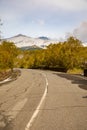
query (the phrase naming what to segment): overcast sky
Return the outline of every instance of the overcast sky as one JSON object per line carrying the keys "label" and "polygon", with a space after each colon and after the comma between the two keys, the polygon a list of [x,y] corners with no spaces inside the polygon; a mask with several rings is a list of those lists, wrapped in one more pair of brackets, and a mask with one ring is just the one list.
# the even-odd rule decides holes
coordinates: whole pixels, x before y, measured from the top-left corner
{"label": "overcast sky", "polygon": [[2,34],[4,38],[13,36],[18,34],[22,34],[27,35],[32,37],[47,36],[47,37],[61,39],[66,37],[69,35],[73,35],[83,41],[87,41],[87,0],[0,0],[0,18],[2,19],[3,25],[0,29],[2,30]]}

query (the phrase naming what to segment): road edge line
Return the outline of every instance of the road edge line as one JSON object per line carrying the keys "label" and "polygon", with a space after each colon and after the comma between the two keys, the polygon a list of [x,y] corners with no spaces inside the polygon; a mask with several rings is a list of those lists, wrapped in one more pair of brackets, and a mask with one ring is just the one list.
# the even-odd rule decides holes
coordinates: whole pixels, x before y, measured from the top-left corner
{"label": "road edge line", "polygon": [[37,116],[40,110],[40,108],[45,98],[47,93],[48,93],[48,82],[46,74],[42,73],[42,74],[45,78],[46,82],[45,90],[43,95],[38,105],[31,118],[25,128],[25,130],[29,130],[32,125],[32,124]]}

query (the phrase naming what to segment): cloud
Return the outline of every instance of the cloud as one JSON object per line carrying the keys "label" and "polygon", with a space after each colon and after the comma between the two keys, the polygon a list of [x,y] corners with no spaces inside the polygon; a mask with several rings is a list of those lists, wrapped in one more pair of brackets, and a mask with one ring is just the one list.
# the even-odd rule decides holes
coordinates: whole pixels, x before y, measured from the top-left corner
{"label": "cloud", "polygon": [[[37,4],[41,6],[55,7],[56,10],[57,8],[60,9],[65,10],[69,10],[73,11],[87,9],[87,1],[85,0],[37,0]],[[36,0],[32,0],[34,1]],[[52,8],[51,7],[51,9],[52,9]]]}
{"label": "cloud", "polygon": [[[48,30],[49,33],[53,32],[55,32],[51,34],[59,36],[61,31],[61,34],[66,32],[66,30],[68,31],[76,25],[79,21],[83,21],[83,20],[87,19],[87,13],[86,15],[87,9],[87,0],[0,0],[0,18],[5,22],[4,26],[9,29],[9,27],[12,33],[14,28],[14,33],[17,26],[18,28],[22,26],[26,27],[26,30],[31,28],[31,31],[33,27],[35,31],[37,27],[38,29],[40,24],[40,29]],[[74,30],[75,34],[78,34],[77,31]],[[36,33],[38,33],[39,30],[37,29]],[[79,26],[77,29],[78,30]]]}
{"label": "cloud", "polygon": [[4,9],[8,7],[9,7],[10,10],[12,8],[16,11],[20,10],[23,11],[29,11],[38,9],[38,11],[41,7],[42,9],[45,8],[43,9],[49,8],[50,10],[55,9],[55,10],[58,9],[67,10],[71,10],[75,11],[78,10],[82,10],[86,9],[87,11],[87,1],[85,0],[72,0],[74,1],[70,0],[25,0],[27,1],[23,0],[0,0],[1,6],[5,7],[4,8]]}
{"label": "cloud", "polygon": [[73,35],[79,39],[84,42],[87,42],[87,20],[86,22],[82,22],[79,27],[75,28],[73,32]]}
{"label": "cloud", "polygon": [[87,42],[87,21],[83,22],[76,28],[71,32],[67,32],[65,35],[65,39],[70,38],[68,37],[73,36],[77,38],[83,42]]}
{"label": "cloud", "polygon": [[45,21],[41,19],[40,19],[36,21],[38,22],[37,23],[42,26],[45,25]]}
{"label": "cloud", "polygon": [[0,0],[0,15],[3,19],[3,17],[8,17],[8,19],[17,19],[19,16],[19,18],[25,16],[23,15],[27,15],[29,16],[37,14],[38,16],[41,12],[43,15],[43,12],[48,13],[48,11],[51,15],[52,12],[68,11],[68,14],[70,10],[72,12],[78,11],[87,10],[87,1],[85,0],[72,0],[74,1],[70,0],[25,0],[27,1],[23,0]]}
{"label": "cloud", "polygon": [[32,24],[36,24],[40,26],[44,26],[45,24],[45,20],[39,19],[35,19],[37,20],[32,20]]}
{"label": "cloud", "polygon": [[23,7],[26,8],[24,7],[29,7],[30,9],[34,9],[39,7],[40,8],[48,8],[52,10],[51,6],[52,7],[54,8],[57,9],[72,10],[73,10],[73,11],[86,9],[87,11],[87,0],[31,0],[33,1],[29,0],[26,0],[26,3],[25,0],[15,0],[14,3],[18,4],[15,6],[19,6],[23,8]]}

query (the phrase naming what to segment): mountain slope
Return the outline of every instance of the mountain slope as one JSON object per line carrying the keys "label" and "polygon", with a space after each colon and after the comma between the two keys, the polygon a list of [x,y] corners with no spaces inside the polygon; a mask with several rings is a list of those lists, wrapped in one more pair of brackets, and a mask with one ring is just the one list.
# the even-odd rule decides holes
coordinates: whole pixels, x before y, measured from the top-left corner
{"label": "mountain slope", "polygon": [[11,42],[14,42],[16,46],[20,48],[27,47],[32,47],[33,48],[34,47],[35,49],[35,46],[41,48],[45,48],[47,46],[51,43],[59,42],[58,41],[54,41],[49,39],[45,37],[35,38],[30,37],[20,34],[19,34],[15,36],[10,38],[4,39]]}

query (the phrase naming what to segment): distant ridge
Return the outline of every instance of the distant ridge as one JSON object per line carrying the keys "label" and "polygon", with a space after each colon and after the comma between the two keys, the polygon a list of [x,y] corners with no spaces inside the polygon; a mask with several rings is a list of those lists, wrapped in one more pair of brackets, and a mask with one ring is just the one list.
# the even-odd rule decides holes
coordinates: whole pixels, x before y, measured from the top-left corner
{"label": "distant ridge", "polygon": [[17,37],[15,38],[20,37],[25,37],[32,38],[30,37],[22,34],[18,34],[9,38],[5,38],[8,39],[14,38]]}
{"label": "distant ridge", "polygon": [[51,40],[47,37],[42,36],[40,37],[38,38],[40,39],[47,40]]}
{"label": "distant ridge", "polygon": [[[33,38],[22,34],[19,34],[12,37],[3,39],[2,40],[2,41],[6,40],[7,41],[13,42],[18,48],[26,49],[27,50],[31,49],[31,50],[35,49],[33,50],[38,49],[44,49],[50,44],[59,43],[59,41],[57,40],[53,40],[47,37],[43,36],[37,38]],[[87,47],[87,42],[83,42],[85,43],[82,43],[82,45]]]}
{"label": "distant ridge", "polygon": [[14,42],[15,45],[19,48],[27,48],[25,49],[33,48],[31,49],[35,48],[33,49],[38,48],[40,49],[41,48],[46,48],[49,44],[54,43],[58,43],[58,41],[54,40],[52,40],[47,37],[42,36],[37,38],[33,38],[22,34],[17,34],[19,35],[16,35],[12,37],[4,39],[2,40],[11,41],[9,42]]}

